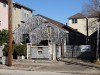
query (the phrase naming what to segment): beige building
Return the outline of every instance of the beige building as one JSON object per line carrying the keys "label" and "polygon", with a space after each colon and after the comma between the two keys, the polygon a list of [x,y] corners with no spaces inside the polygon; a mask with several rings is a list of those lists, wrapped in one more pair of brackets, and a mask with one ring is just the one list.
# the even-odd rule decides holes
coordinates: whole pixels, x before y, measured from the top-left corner
{"label": "beige building", "polygon": [[68,23],[70,27],[71,27],[82,33],[82,34],[87,35],[87,23],[88,25],[88,35],[90,35],[97,30],[96,29],[96,28],[98,24],[97,19],[99,19],[95,16],[90,16],[86,18],[87,17],[81,14],[82,13],[78,13],[68,18],[69,19],[68,22],[70,23]]}
{"label": "beige building", "polygon": [[[12,10],[13,14],[13,27],[12,25],[13,30],[14,30],[20,26],[22,24],[30,18],[32,17],[32,14],[33,10],[25,6],[15,2],[13,2],[13,12]],[[0,10],[3,10],[1,11],[0,12],[0,30],[4,29],[8,29],[8,4],[6,0],[0,0]]]}

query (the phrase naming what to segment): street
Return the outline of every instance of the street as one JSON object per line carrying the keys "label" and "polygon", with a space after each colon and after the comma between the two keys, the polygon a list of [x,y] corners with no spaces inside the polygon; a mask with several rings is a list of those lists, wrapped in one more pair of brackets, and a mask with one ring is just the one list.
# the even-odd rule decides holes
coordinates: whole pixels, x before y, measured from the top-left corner
{"label": "street", "polygon": [[[0,75],[66,75],[66,73],[62,73],[50,72],[44,72],[32,71],[25,71],[13,70],[8,70],[0,69]],[[69,74],[67,75],[71,75],[73,74]]]}
{"label": "street", "polygon": [[0,75],[100,75],[100,68],[95,67],[86,65],[79,63],[67,62],[69,61],[65,62],[55,62],[41,61],[43,62],[39,61],[35,62],[18,61],[14,61],[13,64],[13,66],[12,67],[8,67],[3,65],[0,65]]}

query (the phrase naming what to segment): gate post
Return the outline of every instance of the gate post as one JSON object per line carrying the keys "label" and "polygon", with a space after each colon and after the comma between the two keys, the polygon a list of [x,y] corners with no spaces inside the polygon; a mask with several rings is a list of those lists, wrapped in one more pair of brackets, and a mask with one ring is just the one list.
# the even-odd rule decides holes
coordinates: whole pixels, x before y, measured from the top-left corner
{"label": "gate post", "polygon": [[57,56],[56,45],[55,43],[52,43],[53,47],[52,46],[53,50],[53,60],[56,60]]}
{"label": "gate post", "polygon": [[30,59],[31,58],[31,54],[30,51],[31,53],[31,48],[32,44],[31,43],[27,43],[27,59]]}
{"label": "gate post", "polygon": [[56,60],[57,56],[56,48],[56,44],[54,43],[49,43],[50,54],[50,58],[48,59],[52,60]]}
{"label": "gate post", "polygon": [[53,54],[52,43],[49,43],[49,49],[50,55],[49,60],[53,60]]}
{"label": "gate post", "polygon": [[58,50],[59,48],[59,53],[58,58],[61,58],[61,46],[59,46]]}

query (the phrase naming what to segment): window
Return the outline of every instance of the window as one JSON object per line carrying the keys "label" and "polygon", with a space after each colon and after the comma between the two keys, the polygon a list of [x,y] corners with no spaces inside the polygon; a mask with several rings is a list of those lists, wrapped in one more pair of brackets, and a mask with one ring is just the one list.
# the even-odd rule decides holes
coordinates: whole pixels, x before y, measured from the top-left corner
{"label": "window", "polygon": [[42,51],[38,51],[38,54],[42,54]]}
{"label": "window", "polygon": [[30,41],[29,34],[23,34],[23,43],[22,41],[23,44],[30,43]]}
{"label": "window", "polygon": [[3,3],[3,6],[6,7],[6,3]]}
{"label": "window", "polygon": [[77,23],[77,19],[72,19],[72,23]]}

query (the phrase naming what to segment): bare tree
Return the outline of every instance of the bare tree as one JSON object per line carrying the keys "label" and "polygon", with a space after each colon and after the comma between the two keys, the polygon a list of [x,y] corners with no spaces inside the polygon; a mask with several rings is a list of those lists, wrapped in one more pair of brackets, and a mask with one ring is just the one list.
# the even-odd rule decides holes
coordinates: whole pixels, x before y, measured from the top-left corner
{"label": "bare tree", "polygon": [[87,16],[92,15],[99,16],[100,14],[100,0],[90,0],[90,3],[87,4],[86,2],[83,6],[83,8],[82,13],[86,15]]}
{"label": "bare tree", "polygon": [[97,29],[98,24],[98,20],[100,17],[100,0],[89,0],[89,3],[85,3],[83,6],[82,15],[83,13],[86,17],[87,18],[94,18],[96,19],[92,19],[88,21],[88,30],[89,34],[91,31],[92,33],[96,31]]}

